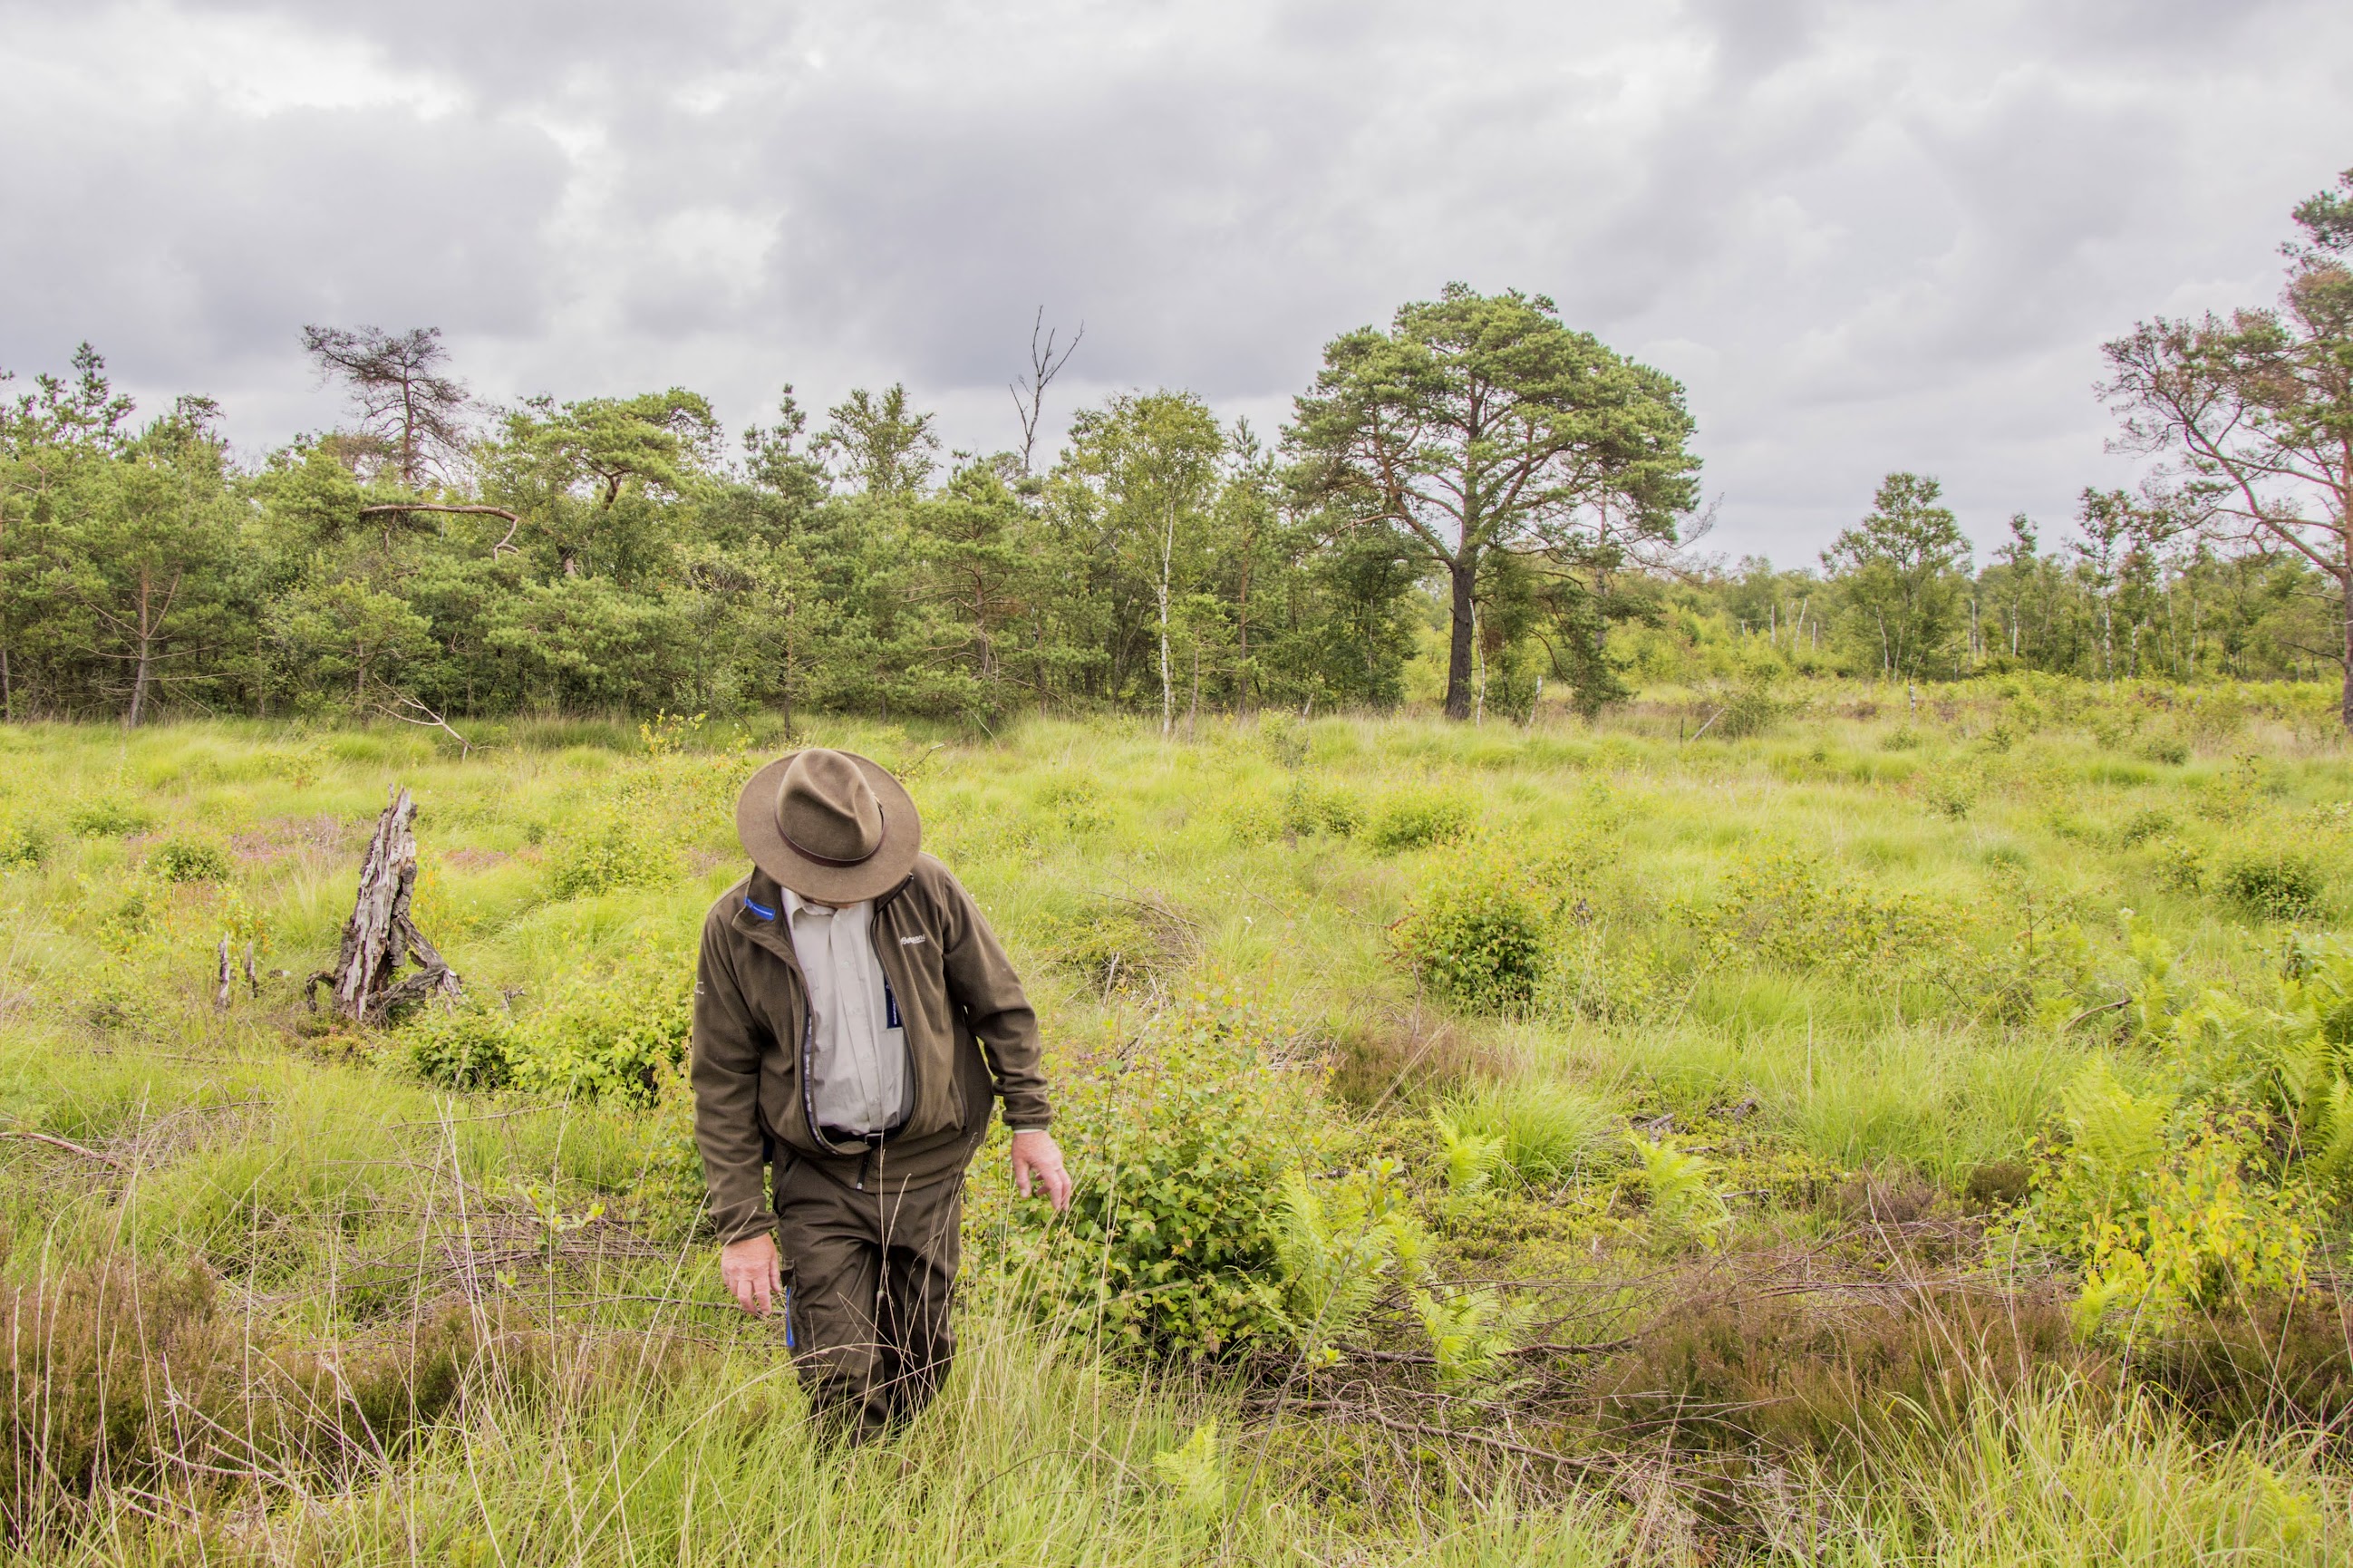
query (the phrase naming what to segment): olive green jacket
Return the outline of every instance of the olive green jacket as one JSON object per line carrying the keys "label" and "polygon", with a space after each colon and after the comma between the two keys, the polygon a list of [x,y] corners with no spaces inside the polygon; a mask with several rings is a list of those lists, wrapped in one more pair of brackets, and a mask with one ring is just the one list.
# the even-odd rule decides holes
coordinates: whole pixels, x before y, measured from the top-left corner
{"label": "olive green jacket", "polygon": [[881,1177],[897,1187],[959,1173],[986,1131],[992,1099],[1002,1099],[1011,1126],[1043,1129],[1051,1118],[1040,1069],[1038,1022],[1008,959],[970,896],[940,861],[924,854],[903,883],[874,900],[873,947],[900,1009],[914,1082],[908,1121],[876,1150],[829,1143],[812,1124],[805,1071],[809,1004],[775,881],[757,870],[710,907],[702,930],[693,1009],[691,1073],[696,1099],[695,1125],[713,1220],[723,1245],[776,1227],[763,1177],[770,1158],[805,1160],[833,1170],[849,1184]]}

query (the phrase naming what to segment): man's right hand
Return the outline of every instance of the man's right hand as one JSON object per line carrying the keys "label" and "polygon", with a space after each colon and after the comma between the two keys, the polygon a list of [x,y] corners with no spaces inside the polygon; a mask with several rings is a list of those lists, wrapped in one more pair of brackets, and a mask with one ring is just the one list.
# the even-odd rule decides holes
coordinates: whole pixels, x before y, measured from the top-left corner
{"label": "man's right hand", "polygon": [[722,1279],[744,1310],[757,1316],[767,1316],[779,1281],[779,1255],[773,1236],[764,1233],[726,1245],[720,1253]]}

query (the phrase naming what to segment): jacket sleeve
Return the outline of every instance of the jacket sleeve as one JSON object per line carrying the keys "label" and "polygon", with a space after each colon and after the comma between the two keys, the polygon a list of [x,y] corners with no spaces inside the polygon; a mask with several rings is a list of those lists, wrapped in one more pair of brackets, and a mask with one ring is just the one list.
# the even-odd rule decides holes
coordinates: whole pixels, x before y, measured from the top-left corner
{"label": "jacket sleeve", "polygon": [[976,903],[953,875],[942,873],[943,956],[952,1001],[964,1010],[967,1024],[984,1048],[1008,1126],[1041,1130],[1050,1123],[1051,1112],[1040,1064],[1040,1038],[1037,1016],[1004,950]]}
{"label": "jacket sleeve", "polygon": [[722,1246],[776,1229],[776,1217],[765,1196],[765,1142],[760,1124],[758,1104],[761,1053],[765,1033],[744,1002],[727,947],[714,920],[705,924],[698,962],[692,1016],[691,1075],[695,1099],[695,1133],[704,1171],[710,1211]]}

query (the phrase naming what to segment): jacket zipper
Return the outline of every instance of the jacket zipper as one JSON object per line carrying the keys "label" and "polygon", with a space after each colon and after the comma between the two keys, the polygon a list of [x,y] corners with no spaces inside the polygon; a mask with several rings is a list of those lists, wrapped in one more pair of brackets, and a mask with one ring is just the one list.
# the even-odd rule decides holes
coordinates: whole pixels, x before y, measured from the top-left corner
{"label": "jacket zipper", "polygon": [[[911,1031],[904,1026],[905,1004],[902,1001],[902,1047],[906,1053],[907,1068],[911,1088],[911,1104],[908,1120],[912,1122],[923,1104],[923,1076],[921,1053],[914,1048]],[[887,964],[881,958],[882,948],[877,947],[877,962],[883,971],[886,987],[894,987],[894,994],[902,997],[907,994],[905,989],[895,987]],[[890,951],[902,954],[904,950],[897,945],[895,933],[885,931],[891,937]],[[877,916],[882,912],[881,903],[878,900]],[[897,889],[889,897],[895,902]]]}

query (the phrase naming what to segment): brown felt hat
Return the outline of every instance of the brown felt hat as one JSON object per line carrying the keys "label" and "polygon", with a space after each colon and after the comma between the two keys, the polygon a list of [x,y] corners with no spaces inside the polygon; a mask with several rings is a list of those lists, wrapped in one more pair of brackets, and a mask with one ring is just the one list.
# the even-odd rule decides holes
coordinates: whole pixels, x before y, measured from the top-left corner
{"label": "brown felt hat", "polygon": [[739,797],[736,816],[739,838],[756,866],[786,889],[807,899],[839,904],[870,900],[895,887],[912,869],[920,847],[920,822],[911,795],[888,770],[861,755],[825,749],[808,749],[769,763],[752,776]]}

